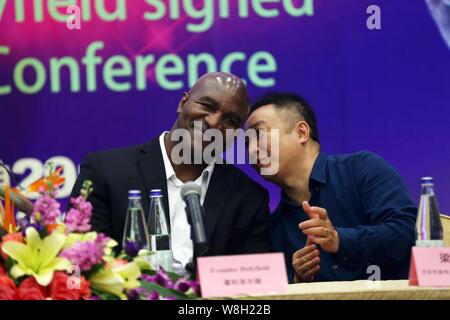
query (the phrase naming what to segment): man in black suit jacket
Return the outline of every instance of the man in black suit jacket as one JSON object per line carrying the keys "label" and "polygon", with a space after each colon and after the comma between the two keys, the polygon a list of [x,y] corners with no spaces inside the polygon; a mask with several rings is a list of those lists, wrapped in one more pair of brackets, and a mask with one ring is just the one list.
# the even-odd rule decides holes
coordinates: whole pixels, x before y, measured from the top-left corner
{"label": "man in black suit jacket", "polygon": [[[170,135],[177,129],[189,130],[193,138],[194,121],[201,121],[203,129],[214,128],[219,130],[225,135],[225,129],[238,129],[248,116],[250,103],[245,85],[238,77],[225,73],[210,73],[201,77],[189,92],[184,93],[177,110],[178,116],[170,132],[142,145],[88,154],[81,165],[81,170],[72,192],[72,197],[79,194],[83,181],[88,179],[93,182],[93,191],[89,199],[93,206],[92,226],[94,230],[105,233],[120,243],[122,239],[128,201],[127,195],[129,189],[140,189],[143,195],[143,205],[147,216],[149,205],[148,193],[150,189],[162,189],[167,222],[173,214],[170,210],[166,172],[171,164],[175,178],[182,182],[195,181],[204,173],[208,163],[196,164],[184,163],[176,165],[170,156],[175,144]],[[268,192],[232,165],[215,163],[207,187],[203,205],[205,210],[204,221],[206,235],[209,242],[209,250],[205,255],[218,255],[269,252],[270,248],[268,221],[269,217]],[[192,139],[192,145],[200,143],[202,151],[209,143]],[[170,164],[166,165],[162,149],[166,151]]]}

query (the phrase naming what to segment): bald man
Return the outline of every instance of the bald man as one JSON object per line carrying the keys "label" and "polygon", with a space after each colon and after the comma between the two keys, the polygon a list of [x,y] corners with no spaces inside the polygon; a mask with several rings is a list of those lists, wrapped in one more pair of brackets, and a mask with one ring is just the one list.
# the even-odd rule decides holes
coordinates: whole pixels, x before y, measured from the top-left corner
{"label": "bald man", "polygon": [[[166,217],[170,223],[173,260],[173,271],[183,275],[186,265],[193,260],[193,247],[190,235],[190,226],[187,220],[184,203],[180,195],[181,186],[188,181],[194,181],[202,190],[201,201],[205,210],[204,223],[209,249],[204,255],[219,255],[270,252],[268,221],[269,217],[268,192],[234,166],[213,161],[192,161],[195,155],[203,152],[208,143],[193,133],[200,124],[202,132],[207,129],[217,129],[225,136],[225,129],[238,129],[248,117],[250,105],[246,86],[239,77],[226,73],[208,73],[200,78],[190,91],[183,94],[177,108],[178,116],[170,131],[164,132],[158,137],[142,145],[92,153],[87,155],[80,167],[80,173],[71,195],[78,196],[84,179],[92,180],[94,190],[89,199],[93,206],[92,226],[94,230],[105,233],[121,244],[128,202],[127,195],[129,189],[139,189],[143,195],[143,204],[146,216],[148,215],[149,201],[148,193],[152,189],[162,189]],[[172,152],[180,141],[179,133],[189,133],[190,139],[183,144],[189,145],[191,157],[175,159],[177,152]]]}

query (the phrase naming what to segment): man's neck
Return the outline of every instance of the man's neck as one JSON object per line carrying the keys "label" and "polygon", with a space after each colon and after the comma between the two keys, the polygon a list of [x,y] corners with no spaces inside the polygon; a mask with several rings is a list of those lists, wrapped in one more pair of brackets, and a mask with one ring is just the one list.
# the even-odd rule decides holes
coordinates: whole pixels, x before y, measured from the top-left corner
{"label": "man's neck", "polygon": [[283,190],[288,197],[297,202],[300,206],[303,201],[310,201],[309,181],[313,166],[319,154],[320,147],[313,145],[305,148],[305,152],[302,157],[302,161],[293,161],[291,167],[287,171],[286,177],[282,181],[279,185]]}
{"label": "man's neck", "polygon": [[168,157],[177,178],[184,183],[188,181],[195,181],[201,174],[206,167],[206,164],[175,164],[172,160],[171,154],[173,149],[176,143],[170,139],[172,131],[167,134],[165,134],[164,139],[165,148],[167,153],[167,157]]}

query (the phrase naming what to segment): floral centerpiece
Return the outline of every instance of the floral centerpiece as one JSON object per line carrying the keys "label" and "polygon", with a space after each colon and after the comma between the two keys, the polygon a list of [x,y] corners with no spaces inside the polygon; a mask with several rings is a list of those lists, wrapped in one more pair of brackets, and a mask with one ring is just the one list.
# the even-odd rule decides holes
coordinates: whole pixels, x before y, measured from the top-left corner
{"label": "floral centerpiece", "polygon": [[119,255],[114,253],[117,242],[103,234],[91,230],[92,204],[87,200],[93,189],[92,182],[84,181],[80,196],[70,199],[71,207],[65,215],[61,211],[60,204],[56,199],[58,189],[64,182],[64,178],[60,176],[63,167],[54,170],[53,165],[48,165],[47,175],[29,186],[27,191],[34,192],[38,191],[40,195],[33,205],[30,214],[21,219],[15,219],[16,212],[12,198],[20,196],[18,189],[6,186],[2,188],[3,197],[0,201],[0,299],[36,300],[53,299],[65,299],[76,300],[80,299],[99,300],[125,299],[144,300],[169,299],[193,299],[199,295],[199,287],[198,283],[161,270],[156,271],[152,268],[149,257],[152,253],[129,242]]}

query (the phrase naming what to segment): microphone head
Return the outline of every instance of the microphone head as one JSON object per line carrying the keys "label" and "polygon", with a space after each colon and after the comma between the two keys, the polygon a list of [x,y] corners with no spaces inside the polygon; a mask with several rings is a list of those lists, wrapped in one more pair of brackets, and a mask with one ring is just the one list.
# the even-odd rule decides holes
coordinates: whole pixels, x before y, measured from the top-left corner
{"label": "microphone head", "polygon": [[185,197],[191,194],[194,194],[199,196],[200,198],[201,193],[201,189],[198,185],[191,181],[187,182],[182,186],[180,193],[182,198],[185,199]]}
{"label": "microphone head", "polygon": [[[11,201],[14,203],[15,207],[19,209],[22,212],[26,213],[27,215],[31,215],[33,211],[33,203],[27,198],[22,194],[20,192],[14,191],[11,190],[10,197]],[[0,197],[4,198],[5,196],[5,188],[4,186],[0,186]]]}

